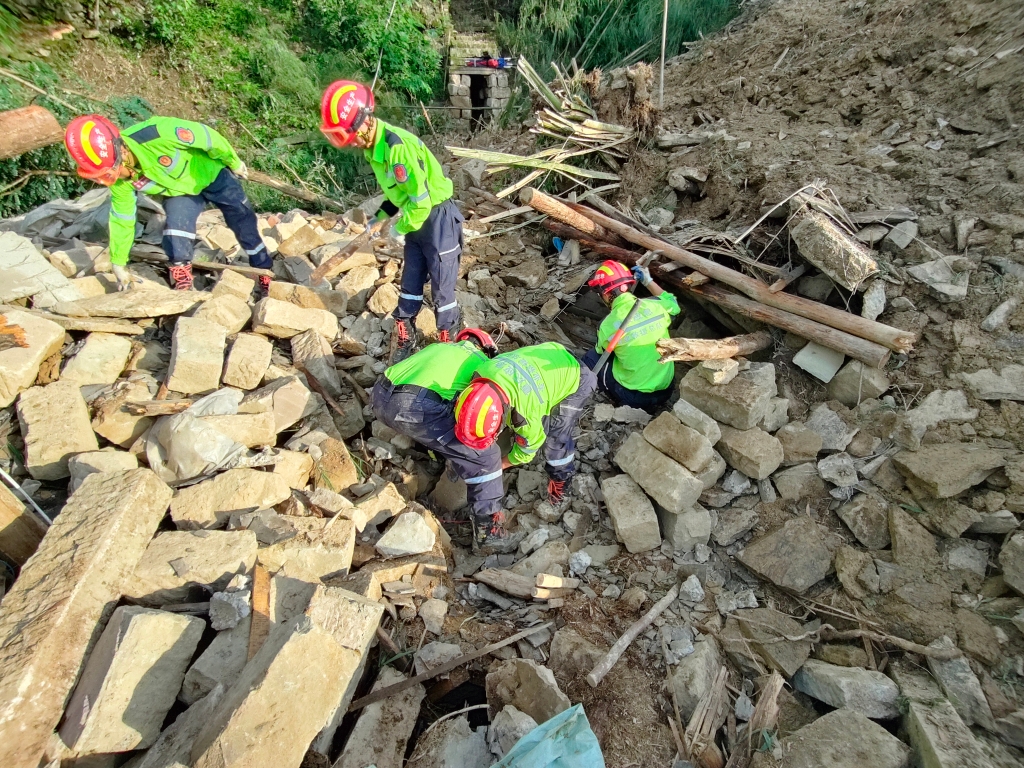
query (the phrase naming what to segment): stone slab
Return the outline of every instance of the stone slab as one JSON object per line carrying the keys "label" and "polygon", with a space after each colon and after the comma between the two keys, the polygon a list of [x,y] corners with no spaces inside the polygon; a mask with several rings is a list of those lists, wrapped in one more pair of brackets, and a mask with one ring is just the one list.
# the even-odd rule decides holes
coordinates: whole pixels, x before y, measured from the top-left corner
{"label": "stone slab", "polygon": [[660,414],[643,429],[643,436],[653,446],[691,471],[696,473],[709,464],[713,458],[714,450],[711,443],[703,434],[683,424],[672,413],[665,411]]}
{"label": "stone slab", "polygon": [[248,649],[252,614],[242,618],[235,627],[219,632],[210,644],[190,666],[183,679],[178,699],[190,706],[213,694],[219,685],[222,691],[229,689],[238,678],[248,659]]}
{"label": "stone slab", "polygon": [[61,373],[61,379],[73,382],[81,386],[96,384],[110,384],[117,380],[124,368],[132,348],[131,340],[123,336],[104,333],[91,333],[86,339],[84,345],[75,356],[68,361]]}
{"label": "stone slab", "polygon": [[165,717],[173,704],[188,665],[205,628],[205,622],[201,618],[131,606],[116,609],[89,657],[66,709],[64,721],[59,732],[64,743],[81,755],[113,753],[146,748],[156,741]]}
{"label": "stone slab", "polygon": [[335,399],[339,399],[342,395],[341,381],[335,363],[335,358],[329,341],[316,330],[311,329],[291,337],[292,362],[296,367],[313,376],[325,391]]}
{"label": "stone slab", "polygon": [[338,335],[338,318],[327,310],[302,308],[290,303],[266,297],[256,304],[253,311],[252,324],[253,332],[281,338],[290,338],[312,328],[329,340],[333,340]]}
{"label": "stone slab", "polygon": [[298,536],[259,550],[258,562],[272,572],[277,572],[287,564],[290,571],[313,579],[320,578],[345,577],[351,567],[355,546],[356,531],[353,522],[337,517],[334,518],[288,518],[290,523],[299,531]]}
{"label": "stone slab", "polygon": [[33,554],[46,532],[47,527],[35,512],[30,510],[20,498],[4,484],[0,483],[0,555],[15,565],[20,566]]}
{"label": "stone slab", "polygon": [[727,384],[713,385],[693,368],[684,376],[679,385],[680,397],[715,420],[741,430],[754,428],[766,415],[770,400],[777,395],[774,366],[769,363],[752,363],[750,367]]}
{"label": "stone slab", "polygon": [[191,317],[223,327],[228,334],[238,333],[249,323],[252,313],[246,300],[231,294],[224,294],[213,297],[199,306]]}
{"label": "stone slab", "polygon": [[624,544],[629,552],[636,553],[655,549],[661,546],[661,537],[658,518],[653,505],[643,490],[629,475],[624,474],[602,480],[601,488],[617,539]]}
{"label": "stone slab", "polygon": [[63,345],[65,334],[64,329],[57,324],[25,312],[7,310],[0,317],[8,325],[15,325],[22,329],[27,347],[13,347],[0,351],[0,408],[9,406],[20,392],[32,386],[36,379],[40,366],[43,361],[60,352]]}
{"label": "stone slab", "polygon": [[59,302],[75,301],[81,298],[81,294],[75,286],[39,252],[29,239],[9,231],[0,233],[0,273],[4,276],[0,290],[0,302],[9,302],[34,296],[33,305],[39,308],[47,308]]}
{"label": "stone slab", "polygon": [[722,438],[716,446],[719,452],[728,464],[749,477],[762,480],[770,476],[782,463],[784,456],[782,444],[777,438],[758,428],[738,430],[726,426],[722,427]]}
{"label": "stone slab", "polygon": [[62,511],[4,599],[0,622],[0,743],[5,744],[5,766],[12,768],[36,768],[63,711],[65,702],[77,678],[97,626],[109,616],[166,511],[172,491],[148,468],[89,477]]}
{"label": "stone slab", "polygon": [[893,456],[893,462],[904,477],[911,478],[921,488],[936,498],[950,498],[984,481],[992,472],[1005,464],[1005,459],[1000,452],[984,446],[967,443],[941,443],[923,446],[919,451],[903,451]]}
{"label": "stone slab", "polygon": [[37,480],[58,480],[69,476],[68,461],[71,456],[88,451],[99,451],[99,446],[90,423],[88,408],[77,383],[58,381],[48,385],[32,387],[21,393],[17,405],[17,411],[25,446],[25,463],[30,475]]}
{"label": "stone slab", "polygon": [[225,696],[194,744],[190,757],[193,768],[296,768],[319,731],[333,721],[336,712],[346,710],[384,608],[339,588],[319,586],[306,612],[275,628]]}
{"label": "stone slab", "polygon": [[880,672],[857,668],[836,666],[816,659],[808,659],[792,680],[795,689],[837,708],[852,709],[872,719],[890,719],[899,716],[898,700],[901,691],[893,681]]}
{"label": "stone slab", "polygon": [[180,530],[223,527],[233,512],[249,511],[274,506],[289,497],[291,492],[285,481],[280,475],[247,468],[236,468],[220,474],[213,478],[179,491],[171,503],[171,518]]}
{"label": "stone slab", "polygon": [[107,449],[99,451],[76,454],[70,458],[68,463],[70,475],[69,493],[74,493],[88,475],[99,473],[114,472],[138,468],[138,461],[135,455],[127,452]]}
{"label": "stone slab", "polygon": [[185,768],[188,762],[192,745],[206,723],[207,719],[220,702],[225,690],[223,686],[217,686],[209,694],[198,700],[176,718],[174,722],[163,731],[155,742],[146,752],[129,763],[124,765],[128,768]]}
{"label": "stone slab", "polygon": [[181,317],[176,322],[172,338],[171,356],[166,383],[171,391],[189,394],[209,392],[218,388],[224,363],[224,353],[226,342],[226,331],[223,326],[197,318]]}
{"label": "stone slab", "polygon": [[125,588],[125,594],[143,605],[154,606],[187,601],[198,586],[210,593],[223,591],[233,576],[239,573],[249,573],[255,563],[258,545],[255,533],[248,530],[226,531],[167,531],[156,536],[147,548],[135,571],[134,580]]}
{"label": "stone slab", "polygon": [[910,749],[897,738],[859,712],[851,709],[838,709],[819,718],[783,739],[781,745],[786,768],[909,768],[911,755]]}
{"label": "stone slab", "polygon": [[789,521],[780,528],[750,544],[735,556],[748,568],[779,586],[801,594],[826,576],[832,570],[832,558],[816,523],[808,517],[801,517]]}
{"label": "stone slab", "polygon": [[[416,724],[425,690],[419,683],[387,699],[373,703],[362,710],[341,754],[331,768],[365,768],[371,764],[379,768],[403,768],[406,746]],[[405,680],[405,676],[391,667],[385,667],[381,671],[371,690],[376,691]]]}
{"label": "stone slab", "polygon": [[242,333],[238,335],[233,342],[226,357],[222,376],[223,384],[250,391],[258,387],[270,364],[273,348],[272,344],[264,337],[257,334]]}

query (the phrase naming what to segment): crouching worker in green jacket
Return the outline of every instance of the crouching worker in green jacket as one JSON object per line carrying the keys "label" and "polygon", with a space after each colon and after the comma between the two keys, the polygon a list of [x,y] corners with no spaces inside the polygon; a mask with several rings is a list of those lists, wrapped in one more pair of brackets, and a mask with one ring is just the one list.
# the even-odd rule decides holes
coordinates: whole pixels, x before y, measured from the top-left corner
{"label": "crouching worker in green jacket", "polygon": [[[197,218],[209,202],[221,209],[226,223],[248,255],[250,266],[268,270],[273,263],[258,231],[257,218],[237,178],[247,178],[248,170],[227,140],[215,130],[200,123],[170,117],[154,117],[121,131],[103,116],[92,114],[73,119],[66,129],[65,144],[76,165],[79,176],[111,188],[110,237],[110,256],[119,291],[129,287],[131,279],[126,267],[135,236],[136,214],[136,192],[164,196],[165,223],[162,246],[170,262],[169,271],[176,290],[190,290],[193,284],[192,265]],[[269,290],[270,276],[259,276],[260,291],[265,297]]]}
{"label": "crouching worker in green jacket", "polygon": [[[601,355],[635,303],[641,302],[612,354],[611,359],[597,375],[598,387],[618,404],[651,410],[665,403],[671,395],[674,372],[673,363],[662,363],[656,345],[658,340],[668,338],[672,316],[679,314],[680,309],[676,298],[656,285],[645,267],[634,267],[631,272],[625,265],[615,261],[604,261],[587,284],[599,291],[610,311],[599,327],[597,345],[584,356],[583,361],[591,370],[595,367]],[[652,299],[638,299],[631,291],[638,279],[650,291]]]}
{"label": "crouching worker in green jacket", "polygon": [[[583,410],[597,385],[594,373],[560,344],[551,342],[523,348],[499,355],[479,368],[471,384],[459,395],[455,406],[456,436],[462,444],[489,457],[488,474],[500,478],[502,469],[528,464],[544,444],[545,469],[549,477],[548,498],[552,504],[561,504],[566,494],[566,485],[575,473],[575,431]],[[474,516],[474,547],[498,551],[509,546],[510,537],[504,526],[504,519],[500,511],[490,516]],[[506,425],[513,431],[513,446],[504,461],[492,450],[498,435]]]}

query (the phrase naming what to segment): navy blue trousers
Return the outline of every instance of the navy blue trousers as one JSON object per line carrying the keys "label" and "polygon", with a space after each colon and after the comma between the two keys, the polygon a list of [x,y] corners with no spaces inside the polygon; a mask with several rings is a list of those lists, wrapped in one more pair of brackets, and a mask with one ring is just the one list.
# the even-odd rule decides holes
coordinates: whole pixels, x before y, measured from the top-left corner
{"label": "navy blue trousers", "polygon": [[[648,411],[652,411],[666,403],[671,396],[673,388],[671,384],[664,389],[651,392],[642,392],[626,388],[614,378],[612,360],[615,352],[597,376],[597,387],[618,404],[644,409]],[[595,367],[600,357],[596,349],[590,349],[583,358],[583,364],[591,370]]]}
{"label": "navy blue trousers", "polygon": [[443,399],[432,390],[412,385],[396,386],[382,375],[373,386],[371,407],[376,418],[398,432],[411,438],[424,447],[445,458],[448,465],[467,484],[468,498],[473,514],[479,518],[489,518],[501,509],[503,491],[500,448],[496,442],[484,450],[472,449],[460,442],[455,436],[454,402]]}
{"label": "navy blue trousers", "polygon": [[423,305],[425,283],[430,279],[437,327],[442,330],[455,328],[461,318],[455,292],[463,243],[462,223],[465,219],[452,199],[433,207],[426,221],[420,229],[405,236],[404,260],[399,301],[394,317],[402,319],[414,318]]}
{"label": "navy blue trousers", "polygon": [[257,268],[268,269],[272,267],[272,260],[258,230],[256,215],[240,183],[230,170],[224,168],[209,186],[196,195],[179,195],[165,198],[163,205],[166,215],[166,223],[163,235],[162,246],[172,264],[191,263],[194,251],[197,219],[207,204],[213,204],[222,211],[227,226],[233,232],[248,256],[250,265]]}
{"label": "navy blue trousers", "polygon": [[576,428],[585,407],[597,386],[597,380],[593,372],[588,366],[580,364],[580,382],[576,391],[557,404],[550,414],[543,421],[546,437],[544,445],[545,457],[545,470],[551,479],[562,481],[570,479],[575,473],[575,446]]}

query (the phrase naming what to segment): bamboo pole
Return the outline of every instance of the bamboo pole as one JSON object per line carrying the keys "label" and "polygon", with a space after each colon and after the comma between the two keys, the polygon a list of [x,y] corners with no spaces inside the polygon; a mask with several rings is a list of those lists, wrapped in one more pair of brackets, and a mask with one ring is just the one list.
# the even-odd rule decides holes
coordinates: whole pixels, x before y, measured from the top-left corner
{"label": "bamboo pole", "polygon": [[661,363],[680,361],[686,362],[730,358],[747,355],[769,346],[772,342],[772,336],[763,330],[755,333],[719,339],[705,339],[671,338],[659,340],[656,345],[661,357]]}
{"label": "bamboo pole", "polygon": [[[573,210],[560,201],[534,189],[526,189],[519,195],[522,203],[566,223],[599,239],[608,239],[606,234],[613,233],[628,241],[650,250],[659,251],[667,257],[740,291],[755,301],[784,312],[802,317],[889,348],[898,352],[909,352],[917,338],[916,334],[881,324],[823,304],[785,293],[772,293],[768,286],[753,278],[679,247],[638,231],[594,210],[588,210],[584,213]],[[581,219],[590,220],[588,226]]]}

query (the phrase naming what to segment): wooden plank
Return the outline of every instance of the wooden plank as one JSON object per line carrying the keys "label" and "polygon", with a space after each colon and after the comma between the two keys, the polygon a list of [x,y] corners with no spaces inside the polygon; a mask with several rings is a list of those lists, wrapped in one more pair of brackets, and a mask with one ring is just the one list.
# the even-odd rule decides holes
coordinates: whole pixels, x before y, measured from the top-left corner
{"label": "wooden plank", "polygon": [[0,483],[0,553],[14,564],[21,567],[35,551],[46,532],[46,527],[6,485]]}
{"label": "wooden plank", "polygon": [[248,659],[252,659],[265,641],[270,631],[270,598],[271,580],[269,571],[261,565],[256,565],[253,574],[252,611],[248,652]]}

